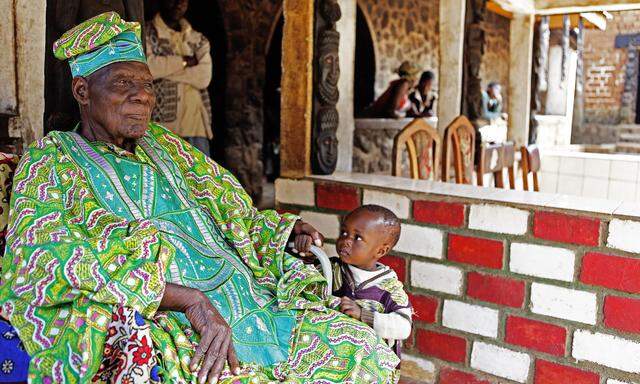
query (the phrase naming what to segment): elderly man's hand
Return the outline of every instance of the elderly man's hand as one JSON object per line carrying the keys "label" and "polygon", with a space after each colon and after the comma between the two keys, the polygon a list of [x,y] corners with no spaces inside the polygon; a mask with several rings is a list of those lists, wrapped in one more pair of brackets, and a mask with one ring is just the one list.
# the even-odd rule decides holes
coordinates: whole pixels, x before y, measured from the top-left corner
{"label": "elderly man's hand", "polygon": [[295,224],[291,236],[290,241],[293,241],[294,245],[293,251],[303,257],[308,254],[312,245],[315,245],[319,247],[323,245],[324,241],[324,236],[311,225],[299,219]]}
{"label": "elderly man's hand", "polygon": [[196,295],[192,299],[192,304],[185,309],[184,314],[190,322],[193,328],[200,336],[200,342],[196,348],[195,353],[191,361],[190,366],[191,371],[195,372],[201,359],[202,363],[198,372],[198,382],[202,384],[206,382],[209,383],[215,383],[224,367],[225,362],[229,361],[229,367],[232,373],[239,374],[239,365],[233,345],[232,340],[232,332],[229,326],[205,295],[199,291],[195,291]]}

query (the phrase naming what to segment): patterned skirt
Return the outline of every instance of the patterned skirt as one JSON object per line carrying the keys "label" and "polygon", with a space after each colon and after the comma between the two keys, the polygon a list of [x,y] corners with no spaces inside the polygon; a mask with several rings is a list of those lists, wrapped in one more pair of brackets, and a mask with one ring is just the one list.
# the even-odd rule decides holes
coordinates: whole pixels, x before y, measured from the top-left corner
{"label": "patterned skirt", "polygon": [[[221,384],[240,384],[271,383],[275,382],[328,384],[335,383],[396,383],[400,377],[396,370],[399,360],[393,351],[366,325],[336,311],[329,310],[325,313],[310,311],[297,315],[298,325],[292,335],[292,344],[291,353],[287,361],[271,367],[261,367],[253,365],[243,365],[240,376],[233,376],[226,367],[219,380]],[[123,383],[128,384],[139,383],[152,384],[172,381],[162,379],[163,358],[152,345],[149,324],[138,314],[131,310],[119,308],[114,313],[109,329],[109,334],[105,347],[104,358],[99,372],[93,379],[93,383]],[[184,381],[195,383],[195,376]]]}

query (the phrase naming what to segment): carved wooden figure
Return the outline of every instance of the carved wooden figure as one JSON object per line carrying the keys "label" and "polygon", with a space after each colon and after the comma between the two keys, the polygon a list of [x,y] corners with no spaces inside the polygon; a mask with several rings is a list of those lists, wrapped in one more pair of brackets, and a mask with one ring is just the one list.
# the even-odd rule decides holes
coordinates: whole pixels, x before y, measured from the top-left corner
{"label": "carved wooden figure", "polygon": [[339,123],[339,114],[336,107],[339,100],[338,82],[340,77],[339,52],[340,35],[337,31],[335,23],[341,18],[341,10],[336,0],[323,0],[319,5],[318,9],[321,16],[318,21],[318,40],[316,51],[315,102],[314,100],[315,117],[312,135],[312,171],[317,174],[330,174],[334,172],[337,164],[338,154],[338,148],[337,131]]}

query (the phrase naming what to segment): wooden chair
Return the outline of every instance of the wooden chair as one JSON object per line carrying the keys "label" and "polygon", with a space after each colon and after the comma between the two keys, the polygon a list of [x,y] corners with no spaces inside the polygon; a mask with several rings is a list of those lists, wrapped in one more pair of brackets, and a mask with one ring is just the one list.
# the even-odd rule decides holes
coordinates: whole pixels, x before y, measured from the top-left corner
{"label": "wooden chair", "polygon": [[531,145],[527,146],[521,146],[521,165],[523,180],[523,189],[528,192],[529,188],[529,182],[528,177],[529,173],[533,173],[533,190],[537,192],[539,191],[539,186],[537,173],[540,171],[541,165],[539,149],[536,145]]}
{"label": "wooden chair", "polygon": [[510,189],[515,189],[515,174],[514,170],[515,158],[515,145],[511,142],[495,144],[483,144],[481,148],[480,158],[477,171],[477,184],[482,187],[484,183],[484,175],[490,173],[494,174],[494,186],[498,188],[505,188],[503,177],[503,171],[506,167],[508,173]]}
{"label": "wooden chair", "polygon": [[475,139],[476,133],[474,127],[466,117],[461,115],[459,116],[446,128],[443,159],[443,169],[442,173],[443,181],[449,182],[451,178],[451,169],[454,168],[456,184],[472,184],[472,180],[474,168],[475,144]]}
{"label": "wooden chair", "polygon": [[394,139],[392,176],[402,176],[402,164],[404,148],[406,147],[408,156],[410,177],[413,179],[439,180],[440,160],[440,155],[442,142],[437,130],[421,118],[417,118],[405,127]]}

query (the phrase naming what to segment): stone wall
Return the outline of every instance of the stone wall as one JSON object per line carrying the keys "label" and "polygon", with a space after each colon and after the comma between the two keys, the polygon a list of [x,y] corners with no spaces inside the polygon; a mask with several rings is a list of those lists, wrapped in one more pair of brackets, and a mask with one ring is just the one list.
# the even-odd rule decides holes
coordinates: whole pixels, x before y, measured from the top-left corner
{"label": "stone wall", "polygon": [[637,319],[640,312],[640,240],[637,235],[640,228],[640,217],[635,205],[593,204],[593,200],[569,196],[491,189],[411,180],[378,175],[345,174],[299,181],[279,180],[276,184],[276,198],[281,209],[296,213],[326,235],[326,252],[336,255],[333,244],[338,236],[340,219],[349,211],[362,204],[381,204],[394,211],[402,222],[402,235],[392,254],[380,260],[395,270],[404,283],[415,311],[412,336],[404,342],[402,370],[409,381],[444,384],[475,383],[605,383],[609,384],[639,382],[640,325]]}
{"label": "stone wall", "polygon": [[[585,76],[584,89],[584,121],[587,125],[591,123],[604,124],[617,124],[621,122],[621,115],[622,97],[625,85],[625,71],[627,66],[628,52],[627,48],[615,48],[615,37],[620,34],[631,34],[640,32],[640,11],[627,11],[625,12],[612,12],[613,20],[608,21],[606,30],[591,29],[585,30],[584,72]],[[585,130],[583,141],[589,142],[590,133]]]}
{"label": "stone wall", "polygon": [[509,78],[509,59],[510,19],[492,12],[486,12],[485,27],[485,50],[481,66],[480,73],[483,89],[485,89],[489,82],[496,81],[502,85],[503,105],[503,111],[507,112],[509,100],[508,94]]}
{"label": "stone wall", "polygon": [[439,10],[439,0],[359,0],[358,4],[369,19],[374,32],[373,40],[376,47],[376,72],[375,95],[379,96],[393,79],[397,78],[395,71],[404,60],[414,61],[426,70],[431,70],[437,73],[439,62],[439,34],[438,30]]}

